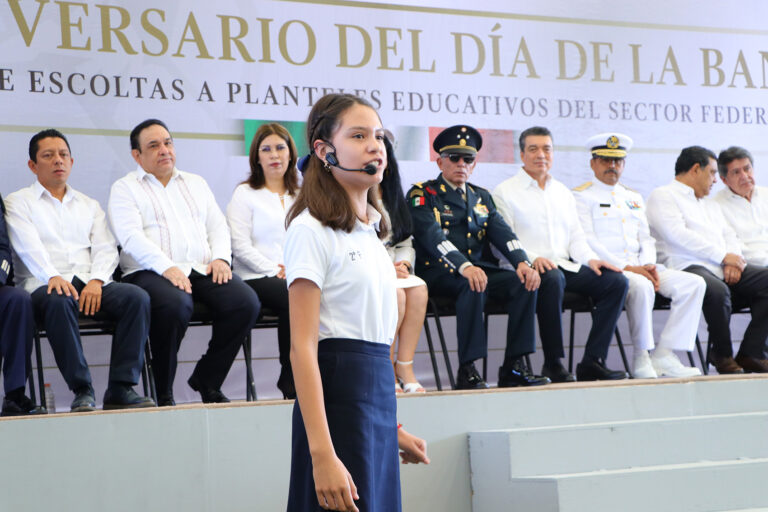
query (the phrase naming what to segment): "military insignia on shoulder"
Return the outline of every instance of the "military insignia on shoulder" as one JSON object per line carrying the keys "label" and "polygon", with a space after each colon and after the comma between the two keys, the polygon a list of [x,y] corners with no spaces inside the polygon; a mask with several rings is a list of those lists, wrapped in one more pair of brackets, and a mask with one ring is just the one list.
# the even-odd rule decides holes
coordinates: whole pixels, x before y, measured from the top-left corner
{"label": "military insignia on shoulder", "polygon": [[417,182],[419,183],[415,183],[413,186],[417,188],[423,188],[423,182]]}
{"label": "military insignia on shoulder", "polygon": [[573,191],[580,192],[584,191],[593,186],[593,181],[589,181],[585,183],[574,188],[573,187]]}
{"label": "military insignia on shoulder", "polygon": [[432,187],[428,186],[426,186],[425,189],[428,193],[436,197],[437,193]]}
{"label": "military insignia on shoulder", "polygon": [[412,204],[414,207],[423,206],[425,203],[425,199],[422,195],[421,197],[417,196],[411,199]]}
{"label": "military insignia on shoulder", "polygon": [[409,198],[411,198],[424,195],[424,192],[420,189],[412,189],[409,195]]}
{"label": "military insignia on shoulder", "polygon": [[446,189],[444,184],[441,184],[440,187],[440,191],[444,193],[446,193]]}

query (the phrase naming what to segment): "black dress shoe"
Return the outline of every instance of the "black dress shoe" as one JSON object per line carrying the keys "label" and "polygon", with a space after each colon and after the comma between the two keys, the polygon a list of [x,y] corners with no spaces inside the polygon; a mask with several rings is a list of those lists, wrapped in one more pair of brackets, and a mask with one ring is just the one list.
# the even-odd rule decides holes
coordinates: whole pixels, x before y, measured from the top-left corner
{"label": "black dress shoe", "polygon": [[542,368],[542,375],[549,378],[554,383],[575,382],[577,378],[567,370],[565,368],[559,360],[554,363],[545,363]]}
{"label": "black dress shoe", "polygon": [[93,390],[88,386],[76,390],[74,399],[71,405],[71,412],[88,412],[96,410],[95,399]]}
{"label": "black dress shoe", "polygon": [[624,371],[609,370],[602,361],[591,359],[588,360],[584,360],[577,365],[576,371],[577,381],[584,381],[609,380],[620,380],[628,378],[628,374]]}
{"label": "black dress shoe", "polygon": [[189,378],[188,383],[192,389],[200,393],[201,397],[203,403],[229,403],[230,401],[221,391],[220,389],[213,389],[201,383],[194,374]]}
{"label": "black dress shoe", "polygon": [[488,389],[489,386],[478,373],[473,363],[462,365],[458,368],[456,383],[456,389],[461,390],[484,389]]}
{"label": "black dress shoe", "polygon": [[38,407],[25,394],[18,398],[11,398],[7,396],[3,399],[2,405],[2,409],[0,412],[0,416],[19,416],[32,415],[47,414],[47,410],[43,407]]}
{"label": "black dress shoe", "polygon": [[501,366],[499,369],[498,388],[525,386],[537,386],[551,383],[550,378],[533,375],[521,359],[517,359],[509,366]]}
{"label": "black dress shoe", "polygon": [[292,370],[290,366],[282,366],[277,385],[278,389],[282,392],[284,399],[294,399],[297,397],[294,383]]}
{"label": "black dress shoe", "polygon": [[104,394],[103,405],[104,410],[129,409],[155,407],[155,403],[151,398],[142,396],[136,393],[132,386],[125,384],[110,384]]}
{"label": "black dress shoe", "polygon": [[163,395],[159,395],[158,397],[158,401],[157,403],[158,407],[174,406],[177,404],[176,403],[172,394],[167,394]]}

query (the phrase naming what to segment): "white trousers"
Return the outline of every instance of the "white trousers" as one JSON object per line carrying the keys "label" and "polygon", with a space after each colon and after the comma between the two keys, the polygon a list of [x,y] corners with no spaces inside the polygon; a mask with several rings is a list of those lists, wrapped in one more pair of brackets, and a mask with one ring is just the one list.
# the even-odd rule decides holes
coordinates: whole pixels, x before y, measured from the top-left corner
{"label": "white trousers", "polygon": [[[661,333],[658,346],[671,350],[691,351],[694,347],[706,285],[701,277],[687,272],[669,269],[657,264],[660,281],[659,294],[672,300],[668,319]],[[643,276],[633,272],[623,271],[629,282],[629,288],[625,303],[625,307],[629,323],[631,337],[635,348],[639,350],[650,350],[654,348],[654,342],[652,318],[655,294],[652,282]]]}

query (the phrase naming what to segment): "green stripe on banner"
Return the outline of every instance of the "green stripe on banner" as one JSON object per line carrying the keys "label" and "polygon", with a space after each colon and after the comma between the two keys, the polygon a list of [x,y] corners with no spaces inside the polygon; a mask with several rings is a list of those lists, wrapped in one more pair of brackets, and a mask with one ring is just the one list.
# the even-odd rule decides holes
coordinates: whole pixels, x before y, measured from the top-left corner
{"label": "green stripe on banner", "polygon": [[271,120],[253,120],[247,119],[243,121],[244,125],[244,146],[245,156],[249,155],[252,140],[257,131],[262,125],[272,123],[278,123],[287,129],[293,139],[297,149],[297,156],[300,158],[307,154],[309,151],[305,138],[306,122]]}

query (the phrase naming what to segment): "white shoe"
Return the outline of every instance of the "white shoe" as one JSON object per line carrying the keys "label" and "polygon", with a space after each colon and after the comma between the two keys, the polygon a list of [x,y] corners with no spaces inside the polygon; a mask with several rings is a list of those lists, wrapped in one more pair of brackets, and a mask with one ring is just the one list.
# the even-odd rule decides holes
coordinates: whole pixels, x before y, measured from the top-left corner
{"label": "white shoe", "polygon": [[653,379],[657,378],[657,373],[655,372],[647,350],[642,350],[637,352],[634,359],[633,372],[633,377],[636,379]]}
{"label": "white shoe", "polygon": [[677,356],[677,355],[670,351],[658,356],[655,351],[651,358],[651,362],[656,372],[659,376],[670,377],[686,377],[701,376],[701,371],[697,368],[684,366]]}

